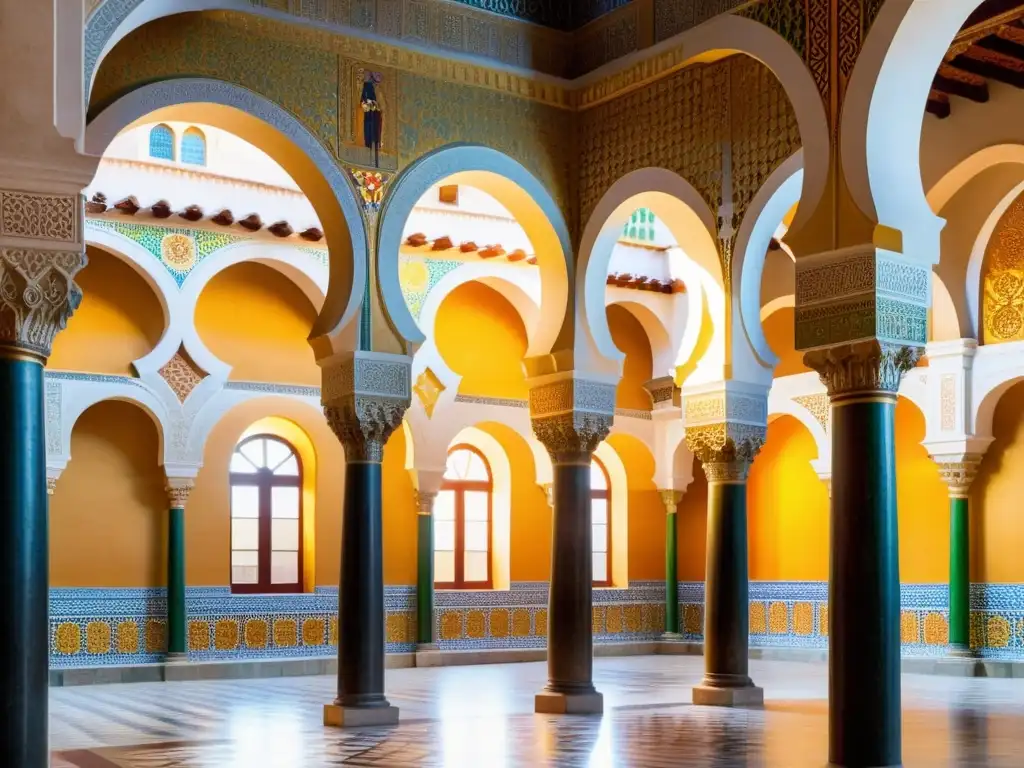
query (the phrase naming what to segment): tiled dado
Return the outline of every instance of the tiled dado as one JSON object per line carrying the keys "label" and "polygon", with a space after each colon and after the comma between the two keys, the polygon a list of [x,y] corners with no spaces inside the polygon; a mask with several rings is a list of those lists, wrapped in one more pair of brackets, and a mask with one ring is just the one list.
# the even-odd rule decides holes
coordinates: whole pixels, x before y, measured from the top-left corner
{"label": "tiled dado", "polygon": [[[337,652],[337,588],[318,588],[315,593],[294,595],[233,595],[224,587],[197,587],[187,589],[188,635],[189,657],[195,660],[251,660],[273,658],[329,656]],[[54,668],[161,662],[166,645],[166,605],[164,589],[52,589],[50,595],[50,666]],[[503,591],[439,591],[436,596],[435,635],[442,650],[545,647],[547,631],[547,583],[519,583]],[[593,626],[596,642],[656,639],[664,622],[663,582],[637,582],[627,589],[602,589],[594,592]],[[411,587],[386,587],[385,595],[387,651],[392,653],[414,651],[416,643],[415,589]]]}
{"label": "tiled dado", "polygon": [[[751,582],[749,590],[749,621],[750,643],[751,647],[791,647],[826,648],[828,643],[828,586],[826,582]],[[1024,584],[1002,585],[974,584],[972,588],[971,644],[983,657],[1013,659],[1024,658]],[[944,585],[905,585],[901,585],[901,635],[904,655],[943,655],[948,641],[948,588]],[[685,639],[699,641],[703,639],[703,615],[704,593],[703,582],[679,584],[681,627]]]}

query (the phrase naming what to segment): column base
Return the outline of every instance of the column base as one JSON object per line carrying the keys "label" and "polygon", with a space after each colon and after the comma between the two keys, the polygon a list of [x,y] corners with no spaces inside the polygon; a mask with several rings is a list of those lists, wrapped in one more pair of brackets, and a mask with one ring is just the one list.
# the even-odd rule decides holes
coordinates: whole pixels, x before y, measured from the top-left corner
{"label": "column base", "polygon": [[692,695],[693,705],[729,707],[756,707],[763,706],[764,700],[763,689],[753,685],[741,687],[716,687],[703,684],[693,688]]}
{"label": "column base", "polygon": [[433,643],[427,644],[419,644],[416,649],[415,654],[415,666],[419,668],[438,667],[443,666],[443,657],[437,645]]}
{"label": "column base", "polygon": [[968,659],[973,660],[975,659],[975,655],[972,649],[968,646],[954,645],[950,645],[948,649],[948,657],[955,659]]}
{"label": "column base", "polygon": [[187,653],[174,652],[166,654],[164,664],[173,665],[188,664],[189,660]]}
{"label": "column base", "polygon": [[545,714],[603,714],[603,695],[596,691],[585,693],[575,693],[569,694],[547,691],[543,691],[535,695],[535,712]]}
{"label": "column base", "polygon": [[665,632],[659,637],[659,641],[664,642],[673,642],[677,643],[685,641],[684,637],[679,633],[671,632]]}
{"label": "column base", "polygon": [[399,708],[389,705],[381,707],[349,707],[337,704],[324,705],[323,720],[325,726],[339,728],[396,725],[399,721]]}

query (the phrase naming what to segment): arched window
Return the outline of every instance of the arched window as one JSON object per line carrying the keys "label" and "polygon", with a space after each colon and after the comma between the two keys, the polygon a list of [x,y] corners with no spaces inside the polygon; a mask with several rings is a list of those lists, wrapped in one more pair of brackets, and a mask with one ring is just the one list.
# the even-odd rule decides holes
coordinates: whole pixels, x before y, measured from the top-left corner
{"label": "arched window", "polygon": [[611,534],[609,478],[603,464],[595,458],[591,461],[590,475],[592,522],[592,577],[594,586],[611,586]]}
{"label": "arched window", "polygon": [[174,161],[174,134],[171,128],[164,124],[159,124],[151,129],[149,136],[149,156],[153,158]]}
{"label": "arched window", "polygon": [[233,592],[255,593],[302,592],[302,558],[301,535],[302,511],[301,494],[302,470],[298,455],[292,446],[279,438],[267,435],[257,435],[244,440],[237,445],[230,461],[231,514],[231,582]]}
{"label": "arched window", "polygon": [[190,127],[184,133],[181,142],[181,162],[186,164],[201,165],[206,165],[206,141],[205,136],[202,131],[194,127]]}
{"label": "arched window", "polygon": [[434,543],[435,585],[442,588],[461,589],[489,589],[492,585],[491,560],[492,520],[492,476],[486,460],[476,449],[469,446],[455,446],[449,454],[443,482],[434,506]]}

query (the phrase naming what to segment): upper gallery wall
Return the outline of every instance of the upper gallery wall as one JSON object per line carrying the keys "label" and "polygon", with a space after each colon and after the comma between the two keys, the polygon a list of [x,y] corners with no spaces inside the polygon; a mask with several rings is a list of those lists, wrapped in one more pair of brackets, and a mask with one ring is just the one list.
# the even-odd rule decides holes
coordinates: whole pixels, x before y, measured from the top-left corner
{"label": "upper gallery wall", "polygon": [[[713,212],[721,205],[722,145],[731,144],[735,202],[740,213],[774,169],[801,146],[796,116],[786,93],[768,67],[744,55],[669,69],[636,89],[612,88],[603,99],[561,88],[529,91],[525,97],[489,80],[483,67],[461,67],[456,77],[452,63],[382,45],[360,45],[343,35],[246,13],[219,11],[174,15],[149,22],[123,38],[102,61],[91,91],[89,115],[94,116],[120,97],[154,81],[201,76],[241,85],[277,103],[296,116],[343,166],[378,167],[387,178],[432,150],[456,142],[478,143],[496,149],[521,163],[549,190],[577,238],[592,209],[611,185],[629,171],[652,166],[674,171],[694,185]],[[367,74],[375,76],[377,101],[384,116],[379,158],[365,148],[360,94]]]}

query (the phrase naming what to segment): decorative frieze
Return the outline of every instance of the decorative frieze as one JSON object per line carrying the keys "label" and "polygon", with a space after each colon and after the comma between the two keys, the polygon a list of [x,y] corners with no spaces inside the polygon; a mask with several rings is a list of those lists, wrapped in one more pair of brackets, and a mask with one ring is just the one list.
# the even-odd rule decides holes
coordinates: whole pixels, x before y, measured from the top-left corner
{"label": "decorative frieze", "polygon": [[679,407],[680,403],[680,391],[675,383],[674,376],[664,376],[647,381],[643,386],[650,396],[654,409],[659,410],[666,408]]}
{"label": "decorative frieze", "polygon": [[541,377],[532,383],[529,400],[532,422],[535,434],[548,451],[554,463],[589,463],[591,454],[609,433],[615,414],[615,385],[604,382],[576,378],[570,373]]}
{"label": "decorative frieze", "polygon": [[54,251],[18,248],[0,248],[0,345],[12,346],[44,358],[49,356],[55,334],[66,326],[68,320],[81,301],[83,293],[73,279],[88,261],[83,251]]}
{"label": "decorative frieze", "polygon": [[2,190],[0,194],[0,232],[3,236],[68,243],[80,243],[81,196],[61,195],[49,195]]}
{"label": "decorative frieze", "polygon": [[367,352],[353,352],[323,364],[322,402],[328,423],[344,446],[347,462],[379,463],[383,457],[383,447],[394,430],[401,424],[404,414],[411,402],[411,358],[395,355]]}
{"label": "decorative frieze", "polygon": [[711,390],[685,394],[683,405],[687,447],[701,462],[709,482],[744,482],[750,466],[765,441],[767,426],[767,393],[763,388],[738,382],[728,381]]}

